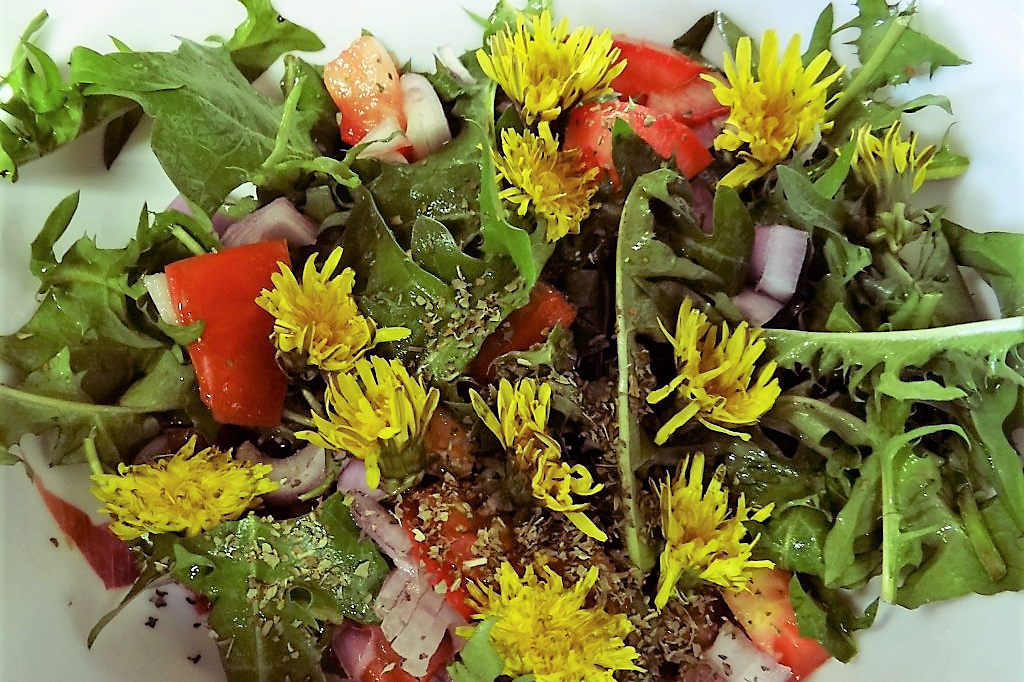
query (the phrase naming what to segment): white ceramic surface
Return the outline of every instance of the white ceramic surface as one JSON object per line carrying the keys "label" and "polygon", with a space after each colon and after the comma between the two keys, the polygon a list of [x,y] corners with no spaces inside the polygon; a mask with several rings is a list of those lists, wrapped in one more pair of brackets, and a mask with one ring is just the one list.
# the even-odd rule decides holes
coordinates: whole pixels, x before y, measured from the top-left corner
{"label": "white ceramic surface", "polygon": [[[86,634],[96,619],[119,600],[121,594],[107,591],[54,525],[20,466],[0,471],[0,681],[69,679],[78,682],[131,682],[138,681],[217,682],[223,679],[212,642],[181,594],[168,595],[168,606],[159,608],[144,596],[110,625],[91,651],[85,648]],[[953,146],[971,155],[972,166],[965,176],[935,189],[954,219],[977,229],[1024,231],[1020,194],[1024,181],[1024,8],[1020,0],[920,0],[916,24],[973,62],[970,66],[944,70],[906,91],[946,93],[953,100],[955,116],[929,111],[910,120],[937,139],[949,126]],[[82,189],[82,202],[71,231],[98,235],[101,245],[117,245],[133,230],[141,203],[162,208],[175,194],[140,136],[136,136],[109,173],[99,163],[99,137],[93,134],[47,159],[26,166],[17,185],[0,184],[0,333],[11,333],[30,316],[36,283],[27,271],[28,246],[50,209],[71,190]],[[1014,682],[1024,679],[1024,594],[969,598],[913,611],[883,607],[876,626],[859,637],[862,651],[852,664],[829,663],[812,677],[812,682],[904,682],[908,680]],[[175,34],[199,40],[213,33],[228,35],[242,16],[241,6],[227,0],[179,0],[173,3],[144,0],[48,0],[44,3],[0,0],[0,59],[9,56],[21,30],[42,5],[52,16],[38,42],[61,62],[76,43],[109,50],[111,34],[138,49],[172,49]],[[492,0],[354,2],[350,0],[278,0],[277,7],[289,18],[315,29],[330,48],[316,58],[324,61],[367,27],[402,59],[411,58],[418,69],[430,67],[432,49],[445,42],[459,49],[478,45],[479,31],[461,7],[486,15]],[[808,35],[824,0],[721,0],[596,2],[584,0],[556,0],[556,9],[578,22],[668,42],[710,8],[723,8],[751,34],[775,26],[783,37],[794,31]],[[86,491],[86,472],[79,468],[43,471],[46,482],[88,510],[97,506]],[[837,17],[844,20],[853,12],[847,0],[836,1]]]}

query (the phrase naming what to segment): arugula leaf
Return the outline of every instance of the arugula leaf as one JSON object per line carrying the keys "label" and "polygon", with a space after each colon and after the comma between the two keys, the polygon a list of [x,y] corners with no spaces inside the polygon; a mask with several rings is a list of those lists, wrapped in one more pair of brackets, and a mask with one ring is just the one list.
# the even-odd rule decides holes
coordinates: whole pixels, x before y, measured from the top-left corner
{"label": "arugula leaf", "polygon": [[848,661],[858,652],[852,635],[855,630],[862,629],[871,625],[877,612],[877,601],[873,602],[863,614],[855,616],[843,597],[833,590],[827,590],[819,581],[807,580],[812,586],[811,590],[805,589],[798,576],[794,575],[790,582],[789,595],[801,634],[813,637],[822,643],[832,656],[844,662]]}
{"label": "arugula leaf", "polygon": [[341,494],[335,494],[310,514],[281,522],[249,515],[192,538],[181,539],[174,545],[169,574],[212,601],[209,623],[220,644],[225,673],[230,682],[270,681],[287,679],[325,681],[320,659],[326,646],[325,623],[339,623],[346,617],[362,622],[377,622],[371,604],[389,568],[371,541],[362,539]]}
{"label": "arugula leaf", "polygon": [[1009,316],[1024,314],[1024,279],[1021,275],[1021,269],[1024,262],[1024,237],[1018,234],[996,232],[978,233],[946,220],[942,220],[942,229],[954,253],[958,263],[971,267],[994,289],[1002,315]]}

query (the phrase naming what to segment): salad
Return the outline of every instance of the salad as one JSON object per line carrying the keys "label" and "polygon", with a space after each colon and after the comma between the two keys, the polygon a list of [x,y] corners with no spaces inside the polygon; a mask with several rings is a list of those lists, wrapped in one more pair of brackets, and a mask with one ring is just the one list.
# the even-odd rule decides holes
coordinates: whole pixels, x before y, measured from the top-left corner
{"label": "salad", "polygon": [[[390,619],[399,633],[409,632],[408,622],[393,623],[401,608],[379,609],[387,584],[409,593],[403,575],[420,566],[416,547],[426,554],[467,549],[464,537],[453,537],[442,516],[468,514],[459,533],[475,532],[468,554],[457,557],[467,575],[442,576],[449,589],[434,614],[466,606],[457,588],[468,583],[472,609],[464,616],[493,615],[476,628],[476,637],[452,620],[452,645],[472,637],[448,672],[454,679],[492,679],[498,672],[543,674],[543,670],[517,670],[508,663],[515,644],[494,634],[514,618],[529,617],[529,611],[501,612],[502,597],[519,588],[539,606],[556,586],[581,600],[576,608],[599,624],[611,653],[592,675],[617,673],[619,679],[682,673],[684,680],[710,674],[702,650],[721,632],[726,612],[717,594],[726,592],[728,603],[759,594],[762,607],[766,590],[744,590],[771,563],[797,572],[797,579],[782,582],[804,635],[820,639],[833,656],[852,657],[855,645],[849,632],[871,620],[872,609],[852,608],[830,588],[858,586],[874,573],[883,573],[882,594],[887,601],[909,606],[968,593],[1019,589],[1020,532],[1007,529],[1001,505],[1019,493],[1021,470],[1008,436],[1021,407],[1011,387],[1019,380],[1021,331],[1013,317],[1020,294],[1019,239],[1002,236],[976,239],[921,206],[931,206],[916,190],[917,177],[886,172],[885,154],[905,154],[912,170],[938,177],[957,175],[963,168],[962,150],[946,148],[941,137],[920,140],[911,148],[908,133],[883,125],[861,135],[856,114],[818,121],[824,138],[803,140],[810,150],[785,149],[779,154],[728,155],[753,149],[720,139],[714,157],[692,141],[707,133],[714,140],[727,112],[715,108],[729,97],[720,58],[708,51],[712,64],[699,65],[720,90],[702,122],[690,117],[692,136],[675,135],[667,152],[661,139],[644,134],[671,126],[652,107],[668,93],[648,84],[630,95],[641,105],[592,104],[606,95],[598,77],[577,111],[551,113],[551,104],[532,108],[528,96],[510,106],[481,104],[483,85],[498,80],[501,101],[516,87],[501,75],[500,44],[503,21],[516,26],[516,14],[504,9],[489,26],[483,59],[472,50],[459,63],[471,73],[467,82],[450,58],[441,60],[429,86],[440,96],[453,138],[408,167],[394,156],[422,154],[405,148],[394,128],[379,136],[390,149],[370,148],[377,160],[357,160],[332,138],[332,126],[308,128],[307,138],[336,152],[330,158],[306,157],[295,140],[267,134],[280,165],[258,177],[259,201],[236,199],[228,211],[240,226],[253,224],[252,216],[265,216],[272,199],[282,196],[317,226],[316,242],[291,249],[291,269],[277,270],[277,262],[288,257],[265,246],[221,249],[202,215],[214,213],[235,178],[197,184],[194,173],[177,174],[179,188],[193,203],[176,205],[186,211],[149,213],[138,250],[81,251],[83,265],[56,265],[49,250],[71,211],[71,198],[58,209],[33,251],[35,269],[45,277],[79,267],[110,267],[103,277],[122,277],[132,286],[130,324],[100,339],[105,344],[120,338],[116,358],[88,366],[89,342],[48,353],[43,333],[7,337],[7,359],[27,365],[10,381],[3,429],[11,444],[23,434],[44,432],[31,408],[40,395],[80,404],[88,401],[59,393],[85,378],[88,396],[114,390],[121,407],[159,399],[160,409],[136,409],[137,416],[99,423],[101,436],[77,422],[74,410],[59,413],[66,431],[50,457],[92,460],[100,495],[106,503],[162,465],[147,464],[137,451],[162,447],[168,470],[174,463],[199,461],[188,455],[206,444],[153,442],[189,428],[237,456],[245,450],[261,463],[242,467],[255,482],[250,494],[254,515],[233,521],[249,508],[229,510],[223,521],[204,528],[158,527],[140,511],[114,513],[114,529],[144,552],[143,582],[170,574],[212,600],[211,623],[234,621],[240,631],[219,634],[228,679],[259,679],[253,669],[270,663],[235,643],[248,638],[256,650],[270,642],[275,619],[253,620],[275,612],[267,596],[276,579],[240,590],[237,578],[267,580],[259,571],[279,565],[278,547],[246,539],[234,545],[241,533],[303,535],[316,550],[326,534],[334,554],[315,557],[319,586],[331,579],[343,580],[355,598],[289,591],[283,606],[313,620],[290,628],[288,643],[305,645],[284,674],[272,667],[263,679],[278,679],[299,669],[298,678],[341,672],[331,661],[321,673],[320,646],[343,652],[362,628],[334,628],[341,613],[350,620]],[[364,337],[347,359],[296,341],[302,327],[282,323],[260,336],[274,339],[277,360],[286,370],[284,429],[261,428],[231,433],[210,423],[210,412],[224,422],[252,419],[222,413],[233,408],[224,389],[238,382],[210,379],[224,365],[214,357],[205,371],[195,334],[214,334],[214,314],[198,314],[205,328],[159,322],[142,276],[167,271],[171,297],[187,288],[188,272],[170,262],[210,263],[210,256],[188,261],[183,256],[216,248],[224,255],[241,253],[269,260],[268,281],[251,295],[274,320],[288,322],[287,307],[306,294],[334,295],[348,267],[355,276],[355,298],[339,298],[359,305],[338,323],[351,338]],[[925,281],[944,285],[910,300],[906,290],[885,289],[894,282],[870,272],[907,256],[906,244],[933,235],[938,224],[960,263],[972,263],[993,281],[1006,319],[998,323],[968,322],[977,314],[967,298],[954,307],[945,303],[959,295],[948,286],[948,273]],[[566,177],[583,186],[580,176],[604,179],[586,200],[591,215],[579,221],[558,213],[542,217],[540,202],[517,190],[514,148],[554,143],[553,136],[571,140],[606,164]],[[742,389],[753,406],[726,403],[724,409],[687,412],[695,404],[693,365],[706,372],[701,357],[687,365],[686,350],[703,344],[709,356],[716,351],[708,330],[728,329],[735,339],[747,335],[748,373],[759,370]],[[371,448],[340,426],[348,400],[336,396],[368,388],[386,376],[397,382],[386,393],[408,397],[408,408],[417,418],[404,420],[405,433],[376,439],[387,446]],[[324,474],[309,489],[290,492],[306,499],[270,500],[302,476],[289,475],[284,487],[273,491],[268,467],[318,445],[333,454],[322,456]],[[702,565],[695,557],[694,544],[683,539],[688,513],[720,514],[721,529],[732,533],[729,548]],[[336,111],[320,90],[308,91],[307,65],[292,60],[290,100],[302,121],[317,121]],[[941,488],[911,501],[891,503],[904,517],[896,527],[871,521],[882,514],[864,500],[895,481],[910,490],[930,479]],[[744,282],[761,240],[790,240],[787,247],[760,248],[761,253],[801,253],[779,275],[796,277],[794,290],[764,274]],[[258,21],[264,3],[251,3],[251,24],[235,33],[243,77],[262,67],[268,53],[251,47],[268,27]],[[475,362],[485,338],[512,314],[514,332],[534,326],[544,331],[529,348],[492,335],[490,345],[514,352],[495,362]],[[176,302],[201,305],[199,290],[213,293],[214,304],[228,299],[239,285],[223,285],[215,278],[226,272],[258,270],[260,266],[224,267],[219,263],[208,269],[200,265],[201,286]],[[825,103],[834,108],[858,77],[854,66],[839,74],[826,55],[817,69]],[[845,331],[852,324],[858,328],[909,329],[937,326],[937,322],[974,324],[950,331],[821,337],[807,334],[809,330]],[[916,23],[891,44],[922,50],[934,67],[938,61],[959,62],[959,57],[914,32]],[[981,443],[991,459],[1004,458],[993,472],[977,472],[977,464],[946,470],[971,452],[956,443]],[[736,54],[730,82],[737,86],[736,70],[743,66],[742,14],[720,23]],[[863,31],[891,28],[904,18],[880,15],[875,3],[861,3]],[[938,479],[912,469],[887,482],[879,453],[907,468],[921,460],[937,467]],[[652,55],[671,62],[676,56],[635,41],[615,46],[621,53],[633,50],[634,66]],[[158,350],[140,361],[122,348],[146,348],[124,339],[130,333],[161,339]],[[173,391],[193,365],[208,395],[208,407],[199,406],[194,389]],[[286,49],[316,49],[304,33],[287,25]],[[671,659],[658,649],[651,635],[689,638],[685,647],[674,643]],[[754,58],[772,59],[768,34],[752,34]],[[208,480],[233,468],[215,453],[207,452]],[[408,207],[400,205],[423,188],[435,193],[433,205]],[[542,7],[531,7],[522,24],[544,34]],[[125,96],[125,89],[109,84],[95,85],[89,97]],[[594,114],[611,109],[634,127],[600,120],[594,137]],[[825,490],[793,490],[807,476],[818,476]],[[468,205],[437,194],[468,187]],[[253,607],[259,605],[252,619],[238,619],[224,609]],[[427,424],[438,403],[449,416],[440,426]],[[674,153],[679,172],[694,179],[686,184],[661,157]],[[741,321],[764,317],[766,332],[759,335]],[[380,531],[396,525],[399,515],[412,538]],[[616,85],[611,66],[606,74],[617,92],[630,89],[629,74]],[[148,109],[161,110],[158,95],[137,95]],[[561,476],[566,485],[537,485],[539,475]],[[91,319],[81,327],[107,334],[112,329]],[[259,411],[273,390],[253,390]],[[159,434],[149,432],[144,416],[158,415]],[[476,144],[490,150],[501,139],[503,155],[480,154]],[[758,608],[757,598],[752,605],[729,603],[740,622],[744,608]],[[344,114],[341,133],[357,144],[365,132],[346,131]],[[908,460],[901,449],[912,444],[926,452]],[[339,548],[354,522],[361,531],[349,538],[354,544]],[[622,257],[624,243],[638,249],[637,260]],[[139,468],[117,473],[117,461],[136,462]],[[27,182],[37,166],[25,163],[19,170]],[[781,55],[789,36],[780,30],[776,54]],[[844,271],[865,257],[864,273]],[[917,100],[916,105],[942,106],[940,98]],[[982,557],[980,574],[965,547]],[[630,304],[629,314],[615,313],[615,302]],[[883,442],[875,430],[883,424],[892,429]],[[237,168],[239,163],[217,159],[221,170]],[[140,364],[122,375],[124,357]],[[467,444],[464,458],[450,446],[454,442]],[[835,540],[845,533],[853,536],[850,548]],[[383,489],[388,496],[373,503],[371,491]],[[909,200],[896,210],[892,191]],[[904,355],[919,355],[924,374]],[[240,575],[228,575],[227,564],[242,566]],[[47,355],[30,368],[28,354]],[[66,383],[72,372],[95,370],[99,369]],[[352,464],[363,464],[363,475],[352,477]],[[410,119],[399,132],[414,137]],[[687,33],[688,40],[703,43],[698,31]],[[813,70],[817,52],[808,56],[806,70]],[[127,104],[96,99],[97,107]],[[304,413],[294,408],[297,396],[305,400]],[[441,177],[443,184],[430,190],[428,180]],[[842,149],[860,151],[859,164]],[[701,219],[709,219],[713,232],[701,230]],[[439,433],[448,435],[439,446],[430,439]],[[827,563],[846,552],[850,562]],[[812,665],[806,660],[783,659],[792,665]],[[230,554],[252,546],[261,553]],[[64,311],[84,310],[77,304],[60,306]],[[845,124],[846,136],[828,137]],[[702,630],[694,617],[704,615],[707,626]],[[516,414],[516,403],[535,408]],[[678,26],[681,35],[697,16]],[[760,264],[766,270],[780,266],[774,261]],[[373,207],[389,221],[374,220]],[[469,309],[484,313],[475,317],[459,312]],[[625,421],[613,417],[618,412],[632,415]],[[454,235],[467,235],[462,244],[453,242]],[[949,523],[963,532],[949,536]],[[699,190],[707,192],[703,213]],[[181,522],[164,514],[159,522]],[[862,520],[852,519],[849,513],[860,510]],[[736,415],[749,407],[754,417]],[[488,551],[486,539],[500,538]],[[111,633],[98,633],[97,646]],[[903,295],[900,306],[885,305]],[[935,547],[957,547],[942,554]],[[191,58],[205,59],[201,48]],[[885,543],[895,537],[898,550]],[[803,33],[810,37],[810,16]],[[307,289],[318,280],[322,290]],[[537,312],[555,316],[537,320]],[[875,475],[879,485],[864,483]],[[387,362],[395,354],[402,363]]]}

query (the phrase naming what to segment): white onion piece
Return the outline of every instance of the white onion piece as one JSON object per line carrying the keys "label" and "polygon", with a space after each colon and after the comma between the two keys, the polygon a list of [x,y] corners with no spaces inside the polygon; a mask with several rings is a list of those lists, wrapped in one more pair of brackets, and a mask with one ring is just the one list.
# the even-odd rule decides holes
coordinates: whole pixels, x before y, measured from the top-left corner
{"label": "white onion piece", "polygon": [[783,302],[787,302],[795,291],[807,249],[808,237],[806,232],[784,225],[771,225],[756,228],[751,260],[753,275],[757,282],[755,290]]}
{"label": "white onion piece", "polygon": [[782,665],[756,647],[744,633],[728,622],[720,631],[714,643],[704,654],[705,659],[727,682],[787,682],[792,674],[790,668]]}
{"label": "white onion piece", "polygon": [[454,78],[465,85],[473,85],[477,81],[461,62],[452,46],[446,44],[437,49],[436,55],[441,64],[446,67]]}
{"label": "white onion piece", "polygon": [[[222,235],[228,227],[234,223],[236,219],[218,210],[211,218],[212,225],[214,230],[218,235]],[[192,209],[183,195],[179,194],[170,203],[167,207],[167,210],[177,210],[190,216],[194,216]]]}
{"label": "white onion piece", "polygon": [[359,492],[353,494],[351,508],[353,519],[363,532],[375,542],[392,560],[397,567],[402,567],[406,570],[411,570],[412,540],[393,515],[375,501]]}
{"label": "white onion piece", "polygon": [[281,486],[276,490],[262,495],[265,501],[276,505],[288,504],[298,501],[299,496],[314,489],[323,483],[327,472],[325,449],[315,445],[308,445],[286,458],[272,458],[267,456],[254,445],[247,441],[236,449],[236,458],[242,461],[269,464],[272,468],[268,478],[279,481]]}
{"label": "white onion piece", "polygon": [[403,94],[403,106],[407,121],[406,136],[413,149],[415,159],[421,159],[436,151],[452,139],[451,133],[445,113],[437,94],[430,82],[422,75],[414,73],[406,73],[399,78]]}
{"label": "white onion piece", "polygon": [[757,292],[748,287],[738,294],[732,297],[732,301],[740,310],[746,320],[753,326],[761,326],[773,318],[782,308],[785,304],[771,297]]}
{"label": "white onion piece", "polygon": [[382,499],[385,495],[383,490],[369,488],[366,481],[366,471],[364,461],[355,457],[350,457],[341,470],[337,483],[338,490],[345,492],[358,492],[375,501]]}
{"label": "white onion piece", "polygon": [[380,123],[369,131],[356,145],[370,143],[359,153],[358,158],[376,158],[389,163],[408,163],[400,151],[411,146],[409,141],[395,116],[386,116]]}
{"label": "white onion piece", "polygon": [[291,246],[306,246],[314,243],[318,232],[318,225],[298,211],[287,198],[280,197],[234,223],[223,234],[221,240],[226,247],[231,247],[284,238]]}
{"label": "white onion piece", "polygon": [[162,272],[143,276],[143,283],[153,302],[162,321],[170,325],[176,325],[180,324],[173,306],[166,275]]}

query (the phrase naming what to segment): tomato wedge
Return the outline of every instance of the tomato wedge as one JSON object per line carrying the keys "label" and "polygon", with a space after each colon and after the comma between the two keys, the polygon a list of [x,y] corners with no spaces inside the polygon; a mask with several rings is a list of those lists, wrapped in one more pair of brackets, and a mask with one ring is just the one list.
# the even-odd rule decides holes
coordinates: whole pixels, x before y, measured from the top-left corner
{"label": "tomato wedge", "polygon": [[568,328],[576,317],[576,309],[561,293],[546,283],[538,282],[531,291],[529,302],[523,307],[512,312],[483,343],[477,356],[469,366],[468,373],[482,383],[493,381],[496,377],[492,364],[497,357],[511,351],[526,350],[535,344],[543,342],[555,324]]}
{"label": "tomato wedge", "polygon": [[261,242],[197,256],[169,264],[165,269],[171,300],[180,322],[186,324],[201,320],[204,324],[201,336],[188,347],[197,376],[202,400],[209,406],[216,422],[246,426],[277,426],[280,422],[287,385],[285,376],[275,360],[276,351],[270,338],[274,323],[273,317],[254,302],[264,288],[272,288],[271,275],[278,270],[278,263],[290,264],[287,242],[279,240]]}
{"label": "tomato wedge", "polygon": [[324,66],[323,76],[325,85],[341,114],[340,129],[342,140],[349,144],[355,144],[365,137],[367,133],[389,118],[393,118],[399,130],[405,130],[406,124],[398,67],[385,47],[373,36],[363,35],[356,39],[335,59]]}
{"label": "tomato wedge", "polygon": [[712,156],[694,132],[687,126],[664,114],[659,114],[644,106],[630,102],[604,102],[574,107],[570,113],[565,134],[565,148],[581,148],[583,164],[587,167],[598,167],[605,170],[617,185],[618,179],[612,156],[612,125],[616,119],[624,119],[639,137],[649,144],[656,153],[665,158],[674,157],[679,170],[688,178],[692,178],[705,169],[712,161]]}
{"label": "tomato wedge", "polygon": [[612,88],[622,95],[642,104],[649,93],[674,90],[690,82],[700,74],[708,70],[704,65],[669,46],[660,45],[646,40],[617,37],[614,41],[614,46],[619,49],[621,58],[627,61],[626,67],[611,83]]}
{"label": "tomato wedge", "polygon": [[789,599],[789,585],[791,574],[779,569],[755,569],[752,573],[748,590],[740,593],[723,592],[723,597],[739,623],[756,646],[779,662],[792,670],[792,680],[799,680],[807,676],[830,658],[830,654],[818,641],[800,634],[793,608]]}

